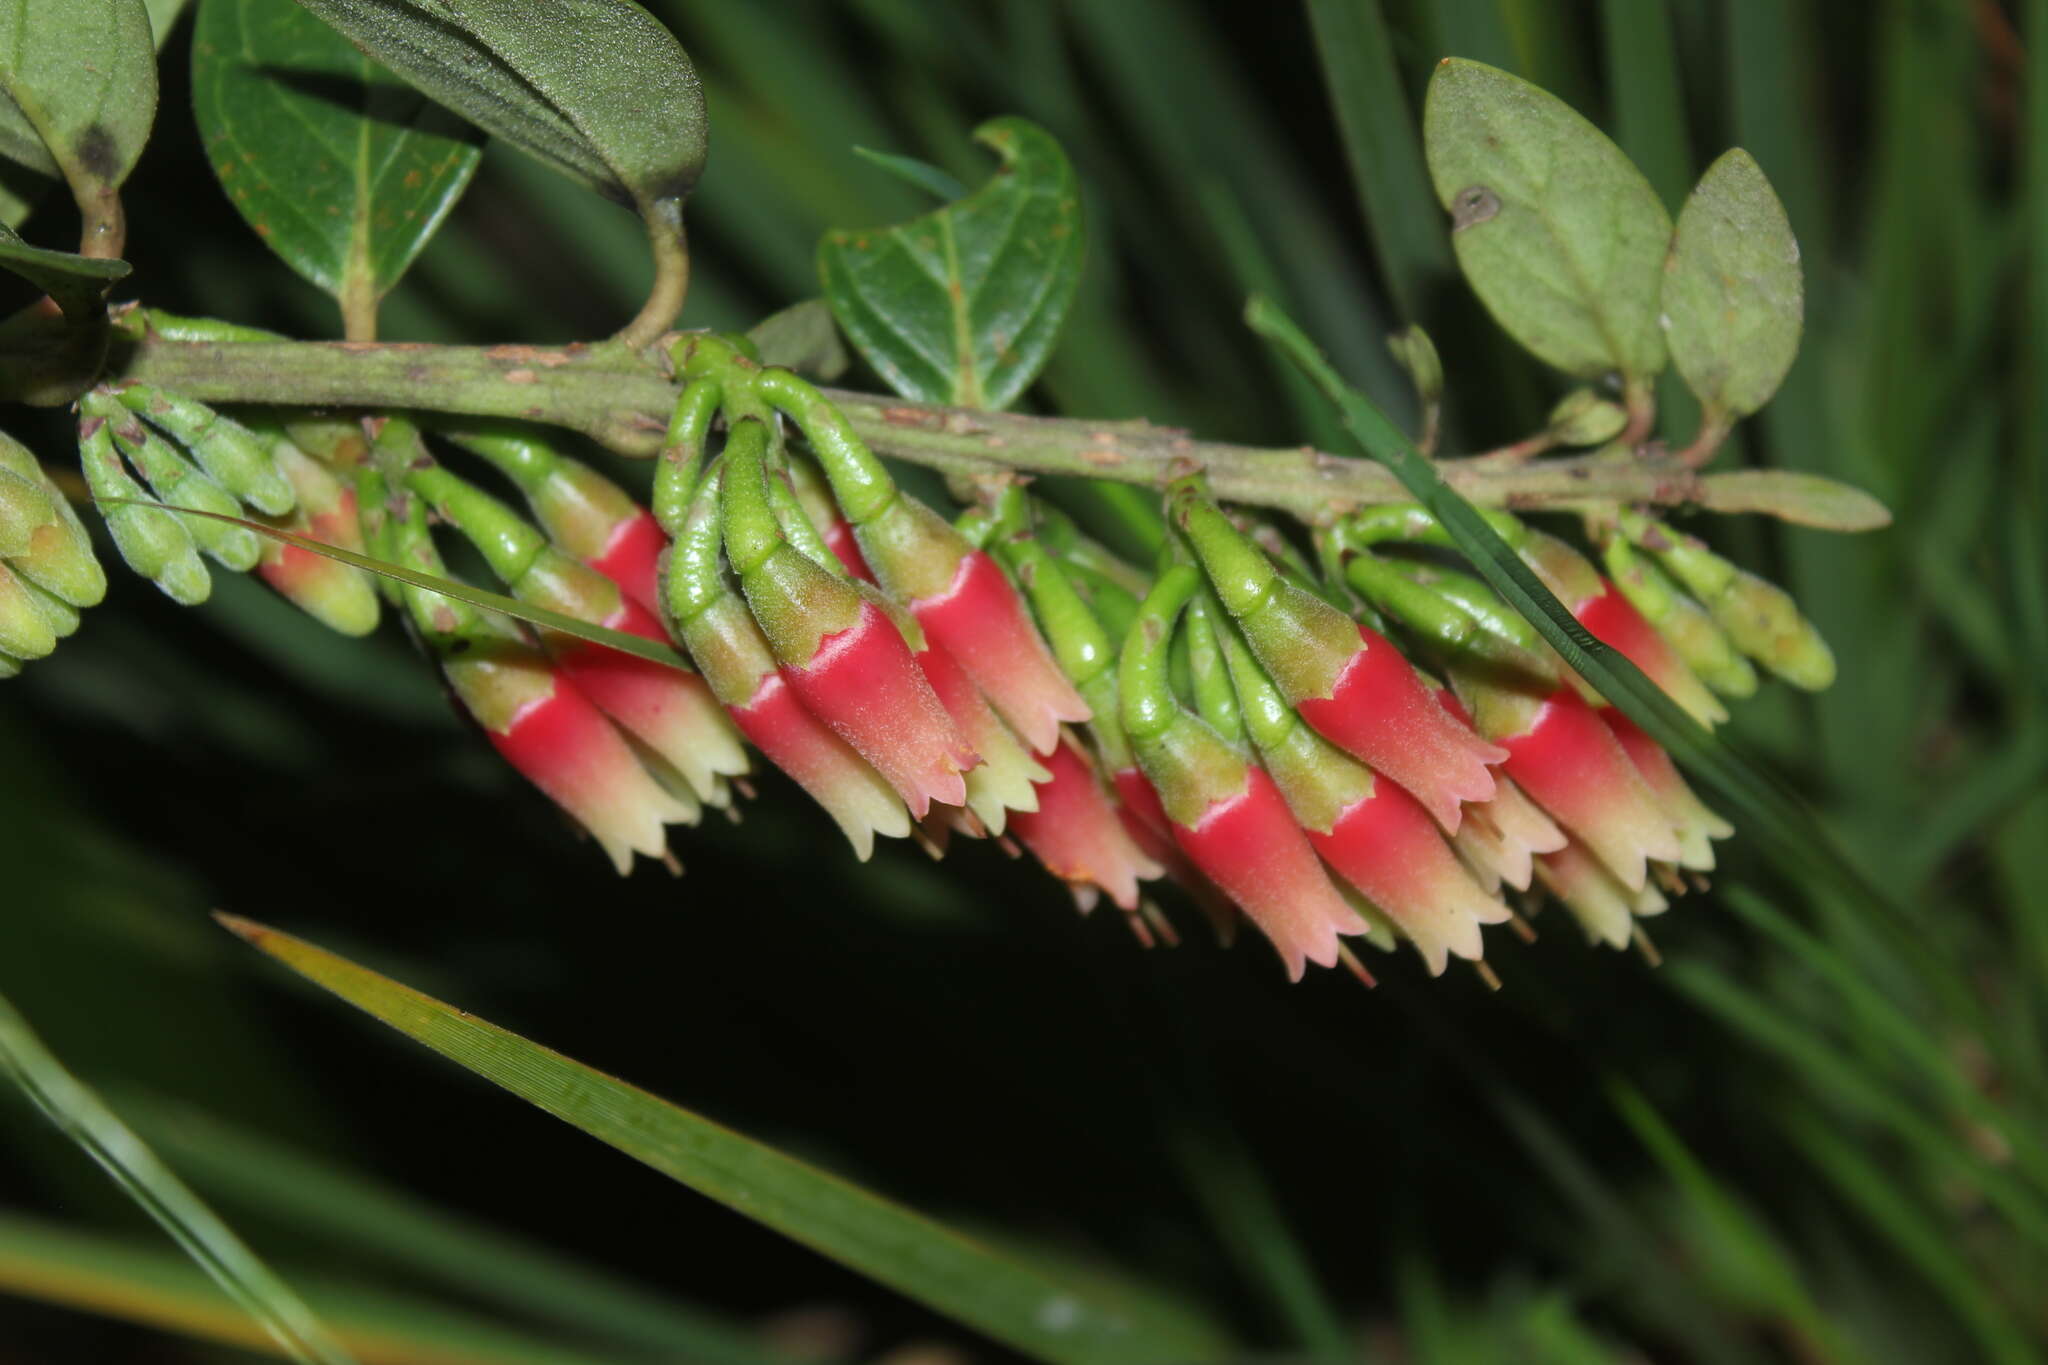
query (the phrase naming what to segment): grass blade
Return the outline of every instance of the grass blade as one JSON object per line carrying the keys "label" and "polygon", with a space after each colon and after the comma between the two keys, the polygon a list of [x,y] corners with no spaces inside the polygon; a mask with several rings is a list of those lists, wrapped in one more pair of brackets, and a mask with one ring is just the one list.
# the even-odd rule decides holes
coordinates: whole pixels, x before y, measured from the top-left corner
{"label": "grass blade", "polygon": [[1667,0],[1602,0],[1601,15],[1607,78],[1614,108],[1615,139],[1674,213],[1684,200],[1692,182],[1683,97]]}
{"label": "grass blade", "polygon": [[685,1358],[697,1365],[770,1365],[787,1360],[735,1326],[488,1226],[481,1225],[335,1164],[327,1163],[198,1111],[161,1101],[124,1098],[123,1108],[147,1137],[217,1199],[282,1219],[326,1245],[358,1248],[390,1266],[591,1338]]}
{"label": "grass blade", "polygon": [[353,1365],[353,1360],[290,1287],[275,1275],[91,1090],[70,1074],[5,998],[0,996],[0,1067],[44,1115],[98,1164],[292,1359],[312,1365]]}
{"label": "grass blade", "polygon": [[1097,1287],[1061,1283],[841,1179],[292,936],[234,916],[219,915],[223,925],[313,982],[486,1079],[714,1200],[1035,1358],[1061,1365],[1115,1365],[1134,1360],[1210,1361],[1221,1358],[1227,1346],[1213,1328],[1197,1318],[1110,1301]]}

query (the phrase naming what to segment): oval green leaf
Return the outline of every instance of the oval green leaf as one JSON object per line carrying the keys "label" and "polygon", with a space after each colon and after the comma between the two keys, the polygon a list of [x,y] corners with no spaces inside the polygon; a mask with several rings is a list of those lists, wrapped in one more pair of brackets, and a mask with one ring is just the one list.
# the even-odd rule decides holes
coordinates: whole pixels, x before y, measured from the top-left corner
{"label": "oval green leaf", "polygon": [[297,272],[338,299],[367,308],[391,288],[428,241],[469,182],[480,153],[465,125],[362,55],[343,36],[296,6],[271,0],[204,0],[195,21],[192,66],[195,114],[214,171],[233,203],[267,245]]}
{"label": "oval green leaf", "polygon": [[1731,420],[1756,412],[1775,393],[1796,356],[1803,326],[1803,280],[1799,248],[1782,204],[1757,162],[1739,147],[1726,152],[1710,166],[1681,209],[1665,269],[1661,294],[1667,341],[1674,366],[1706,408]]}
{"label": "oval green leaf", "polygon": [[1446,58],[1431,79],[1424,114],[1425,151],[1439,200],[1452,216],[1452,241],[1460,267],[1485,306],[1518,343],[1548,364],[1585,379],[1616,371],[1633,380],[1648,380],[1664,367],[1666,349],[1658,321],[1663,262],[1673,229],[1669,215],[1646,179],[1611,140],[1563,102],[1521,79],[1480,63]]}
{"label": "oval green leaf", "polygon": [[847,336],[892,389],[910,399],[997,410],[1014,401],[1044,366],[1074,297],[1084,253],[1084,229],[1077,180],[1063,151],[1048,132],[1021,118],[1005,117],[978,127],[974,137],[997,152],[1002,163],[987,184],[964,199],[894,228],[829,232],[820,244],[818,261],[827,299]]}
{"label": "oval green leaf", "polygon": [[116,191],[140,156],[152,125],[157,97],[156,52],[150,20],[143,0],[15,0],[0,7],[0,154],[43,174],[63,176],[85,215],[88,236],[119,231]]}
{"label": "oval green leaf", "polygon": [[483,128],[614,199],[641,208],[687,196],[701,171],[706,151],[708,123],[701,86],[686,53],[662,24],[632,0],[299,0],[310,10],[413,85]]}
{"label": "oval green leaf", "polygon": [[681,1183],[1035,1359],[1069,1365],[1215,1361],[1224,1357],[1228,1346],[1205,1321],[1184,1312],[1113,1296],[1095,1282],[1057,1280],[860,1187],[293,936],[241,918],[219,914],[224,926],[314,983],[460,1065]]}

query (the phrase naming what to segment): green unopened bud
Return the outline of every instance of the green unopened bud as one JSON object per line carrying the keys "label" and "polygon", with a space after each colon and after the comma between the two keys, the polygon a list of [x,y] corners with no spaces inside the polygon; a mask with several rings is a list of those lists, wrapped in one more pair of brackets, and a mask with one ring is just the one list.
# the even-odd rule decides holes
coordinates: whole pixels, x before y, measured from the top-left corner
{"label": "green unopened bud", "polygon": [[1225,739],[1241,745],[1244,739],[1244,723],[1237,696],[1226,663],[1219,631],[1235,631],[1221,605],[1198,593],[1187,605],[1184,629],[1191,691],[1198,713]]}
{"label": "green unopened bud", "polygon": [[1739,698],[1753,695],[1757,686],[1756,671],[1714,619],[1652,560],[1619,535],[1609,538],[1602,554],[1610,577],[1625,596],[1703,682],[1721,695]]}
{"label": "green unopened bud", "polygon": [[1627,426],[1628,416],[1622,405],[1602,396],[1595,389],[1580,387],[1566,394],[1551,410],[1547,423],[1547,434],[1560,445],[1575,447],[1597,446],[1613,439]]}
{"label": "green unopened bud", "polygon": [[38,659],[55,650],[58,635],[32,595],[29,586],[4,565],[0,563],[0,651],[19,659]]}
{"label": "green unopened bud", "polygon": [[1635,544],[1651,552],[1665,569],[1699,600],[1740,651],[1787,681],[1806,690],[1822,690],[1833,682],[1837,670],[1831,650],[1786,591],[1720,557],[1695,537],[1680,534],[1646,517],[1623,518],[1623,530]]}
{"label": "green unopened bud", "polygon": [[78,608],[21,575],[17,575],[30,598],[40,611],[56,637],[60,639],[68,638],[78,630],[82,619]]}
{"label": "green unopened bud", "polygon": [[267,515],[281,516],[293,509],[294,501],[291,485],[275,467],[267,447],[254,433],[202,403],[143,384],[130,384],[117,393],[120,403],[182,443],[211,478],[225,490]]}
{"label": "green unopened bud", "polygon": [[11,555],[11,566],[17,573],[78,607],[94,606],[104,598],[107,578],[92,549],[89,533],[70,503],[50,481],[30,451],[0,432],[0,467],[43,488],[55,516],[32,531],[26,548]]}
{"label": "green unopened bud", "polygon": [[50,495],[40,481],[27,478],[9,468],[0,465],[0,559],[26,553],[36,531],[55,522],[57,514]]}
{"label": "green unopened bud", "polygon": [[[240,517],[244,510],[232,495],[201,473],[168,442],[139,419],[131,416],[113,425],[115,443],[134,468],[143,475],[159,500],[174,507],[223,516]],[[261,554],[261,540],[252,530],[205,516],[180,519],[198,546],[215,560],[235,572],[245,572],[255,567]]]}
{"label": "green unopened bud", "polygon": [[127,417],[118,403],[96,391],[81,399],[82,414],[79,426],[81,466],[90,491],[102,503],[102,514],[119,553],[133,571],[148,578],[180,605],[197,605],[210,595],[211,581],[191,535],[176,515],[150,504],[145,491],[127,473],[114,446],[111,424]]}

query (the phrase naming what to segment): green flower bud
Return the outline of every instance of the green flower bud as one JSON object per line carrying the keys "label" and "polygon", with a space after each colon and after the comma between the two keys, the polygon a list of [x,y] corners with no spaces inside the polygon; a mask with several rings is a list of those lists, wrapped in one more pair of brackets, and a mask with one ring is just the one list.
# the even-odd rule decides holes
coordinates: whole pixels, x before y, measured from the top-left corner
{"label": "green flower bud", "polygon": [[21,575],[17,575],[31,600],[41,612],[56,637],[60,639],[67,638],[74,634],[81,623],[81,613],[76,607]]}
{"label": "green flower bud", "polygon": [[[102,501],[102,514],[122,559],[137,573],[151,580],[181,605],[197,605],[210,595],[211,581],[190,534],[177,516],[154,505],[135,505],[149,502],[144,490],[128,475],[115,448],[111,423],[127,418],[119,404],[101,392],[92,392],[81,398],[80,451],[82,471],[95,498]],[[113,499],[137,500],[114,504]]]}
{"label": "green flower bud", "polygon": [[27,548],[11,555],[12,568],[19,574],[77,606],[89,607],[104,599],[106,577],[92,549],[89,533],[70,503],[51,482],[29,450],[0,431],[0,467],[43,488],[55,517],[31,531]]}
{"label": "green flower bud", "polygon": [[[172,506],[220,516],[242,517],[243,509],[232,495],[201,473],[170,444],[136,417],[113,424],[115,443],[133,467],[143,475],[159,500]],[[198,546],[218,562],[237,573],[255,568],[262,551],[262,543],[255,531],[203,516],[180,519]]]}
{"label": "green flower bud", "polygon": [[1803,617],[1791,596],[1782,589],[1718,556],[1699,539],[1678,533],[1646,517],[1624,517],[1623,530],[1635,544],[1652,553],[1661,565],[1698,599],[1739,650],[1785,680],[1807,690],[1822,690],[1833,682],[1837,668],[1831,651],[1813,625]]}
{"label": "green flower bud", "polygon": [[1568,392],[1553,408],[1547,421],[1547,433],[1560,445],[1575,447],[1587,447],[1600,445],[1615,438],[1627,426],[1628,416],[1622,405],[1602,396],[1594,389],[1583,387]]}
{"label": "green flower bud", "polygon": [[291,511],[295,502],[291,485],[276,468],[267,446],[250,431],[202,403],[143,384],[130,384],[116,393],[120,403],[182,443],[212,479],[231,494],[267,515],[280,516]]}
{"label": "green flower bud", "polygon": [[1389,335],[1387,343],[1397,363],[1410,377],[1423,404],[1430,405],[1440,401],[1444,387],[1444,373],[1439,355],[1431,339],[1419,325],[1412,324],[1402,331]]}
{"label": "green flower bud", "polygon": [[58,636],[24,582],[4,565],[0,563],[0,651],[19,659],[43,658],[55,649]]}
{"label": "green flower bud", "polygon": [[39,480],[33,480],[0,465],[0,557],[10,558],[27,552],[36,531],[55,522],[57,515],[49,493]]}
{"label": "green flower bud", "polygon": [[1703,682],[1721,695],[1738,698],[1751,696],[1758,686],[1755,670],[1729,637],[1700,604],[1682,590],[1650,557],[1639,552],[1627,539],[1613,535],[1602,550],[1608,574],[1627,599],[1648,620]]}

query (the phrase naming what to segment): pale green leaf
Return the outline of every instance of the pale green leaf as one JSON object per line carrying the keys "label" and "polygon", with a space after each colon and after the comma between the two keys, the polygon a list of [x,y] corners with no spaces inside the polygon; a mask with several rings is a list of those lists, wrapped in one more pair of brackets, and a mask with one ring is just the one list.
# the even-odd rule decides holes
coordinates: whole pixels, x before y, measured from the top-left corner
{"label": "pale green leaf", "polygon": [[67,181],[90,221],[113,212],[107,206],[141,154],[153,121],[157,94],[155,42],[144,0],[14,0],[0,7],[0,156]]}
{"label": "pale green leaf", "polygon": [[1776,391],[1797,355],[1803,324],[1803,281],[1799,249],[1781,201],[1753,158],[1739,147],[1716,159],[1689,196],[1679,216],[1661,291],[1667,341],[1674,366],[1706,408],[1731,420],[1756,412]]}
{"label": "pale green leaf", "polygon": [[1664,368],[1665,347],[1658,321],[1662,266],[1672,231],[1669,215],[1645,178],[1611,140],[1563,102],[1521,79],[1480,63],[1446,58],[1431,80],[1424,113],[1425,152],[1439,200],[1452,216],[1452,242],[1460,267],[1486,307],[1518,343],[1548,364],[1586,379],[1612,372],[1643,382]]}

